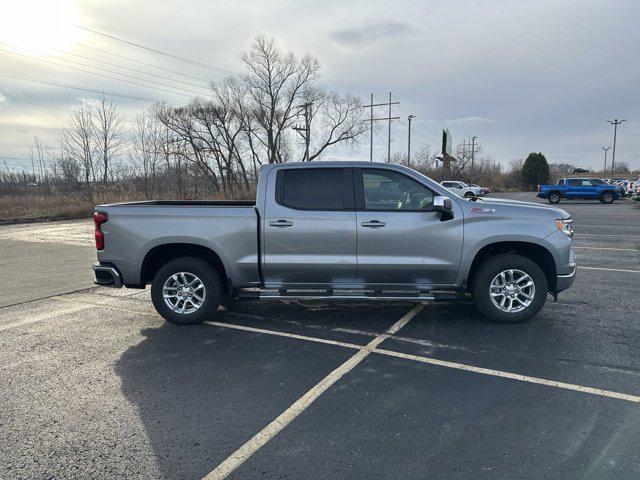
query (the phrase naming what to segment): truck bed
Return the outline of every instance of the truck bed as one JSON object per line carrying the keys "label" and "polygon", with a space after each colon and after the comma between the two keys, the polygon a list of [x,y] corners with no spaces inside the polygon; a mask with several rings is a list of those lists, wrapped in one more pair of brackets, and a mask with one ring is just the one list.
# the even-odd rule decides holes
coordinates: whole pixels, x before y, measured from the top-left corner
{"label": "truck bed", "polygon": [[168,246],[169,252],[178,244],[188,244],[203,247],[219,254],[224,264],[230,266],[226,274],[242,286],[250,286],[259,284],[258,259],[258,215],[254,201],[147,201],[123,203],[97,206],[95,210],[107,213],[108,221],[101,226],[105,237],[104,249],[98,252],[99,262],[118,265],[125,285],[135,285],[141,283],[141,268],[148,254],[158,247]]}
{"label": "truck bed", "polygon": [[104,205],[102,207],[119,206],[211,206],[234,207],[252,207],[256,205],[256,200],[149,200],[147,201],[140,201],[116,203]]}

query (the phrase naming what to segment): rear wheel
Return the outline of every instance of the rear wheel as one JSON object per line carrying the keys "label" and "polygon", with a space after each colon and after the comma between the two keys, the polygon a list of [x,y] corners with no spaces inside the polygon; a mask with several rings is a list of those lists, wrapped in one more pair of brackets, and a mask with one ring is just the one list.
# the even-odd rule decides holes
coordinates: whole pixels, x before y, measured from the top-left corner
{"label": "rear wheel", "polygon": [[548,197],[548,201],[551,203],[559,203],[561,198],[560,194],[556,192],[552,192]]}
{"label": "rear wheel", "polygon": [[515,254],[503,254],[490,257],[479,266],[472,280],[472,294],[477,307],[485,316],[494,321],[502,323],[514,323],[526,321],[534,317],[545,304],[547,295],[547,282],[544,273],[536,263],[525,257]]}
{"label": "rear wheel", "polygon": [[600,197],[599,199],[601,203],[606,204],[612,204],[615,199],[614,194],[610,192],[603,192]]}
{"label": "rear wheel", "polygon": [[223,286],[217,271],[207,262],[201,259],[192,257],[182,257],[168,262],[160,268],[153,278],[151,292],[152,301],[157,312],[169,322],[182,325],[197,324],[212,316],[218,307],[223,297]]}

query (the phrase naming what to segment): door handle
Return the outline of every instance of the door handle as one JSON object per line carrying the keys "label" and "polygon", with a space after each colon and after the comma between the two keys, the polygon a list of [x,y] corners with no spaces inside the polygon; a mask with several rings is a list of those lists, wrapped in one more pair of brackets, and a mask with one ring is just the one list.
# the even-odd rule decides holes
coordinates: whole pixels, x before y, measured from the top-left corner
{"label": "door handle", "polygon": [[285,220],[281,219],[283,220],[273,221],[269,222],[269,225],[275,227],[288,227],[293,226],[293,223],[289,221]]}
{"label": "door handle", "polygon": [[385,226],[386,224],[385,223],[378,220],[372,220],[368,222],[362,222],[361,225],[362,227],[373,228],[380,228]]}

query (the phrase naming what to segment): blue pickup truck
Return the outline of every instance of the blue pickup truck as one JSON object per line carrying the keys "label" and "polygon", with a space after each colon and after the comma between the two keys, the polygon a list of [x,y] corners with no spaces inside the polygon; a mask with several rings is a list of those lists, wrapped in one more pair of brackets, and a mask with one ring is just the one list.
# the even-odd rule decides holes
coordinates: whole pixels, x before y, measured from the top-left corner
{"label": "blue pickup truck", "polygon": [[571,199],[589,199],[598,200],[602,203],[611,203],[620,198],[622,191],[618,186],[607,183],[600,179],[586,178],[560,178],[555,185],[538,185],[538,192],[537,197],[546,199],[551,203],[558,203],[562,198]]}

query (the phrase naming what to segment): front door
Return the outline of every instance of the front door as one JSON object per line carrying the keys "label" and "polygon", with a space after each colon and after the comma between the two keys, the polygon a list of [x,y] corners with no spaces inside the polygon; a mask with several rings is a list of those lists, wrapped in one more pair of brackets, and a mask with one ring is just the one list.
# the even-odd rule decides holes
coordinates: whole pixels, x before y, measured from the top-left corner
{"label": "front door", "polygon": [[265,280],[268,287],[303,286],[330,286],[342,283],[353,283],[356,269],[356,223],[354,205],[352,169],[328,167],[285,168],[277,171],[275,182],[269,178],[271,189],[268,193],[268,198],[274,199],[267,202],[263,222],[263,261]]}
{"label": "front door", "polygon": [[424,288],[453,284],[459,269],[463,239],[463,219],[459,209],[453,219],[442,221],[440,213],[423,211],[433,202],[434,192],[421,183],[399,172],[382,168],[363,168],[354,170],[357,216],[357,254],[358,266],[356,280],[368,287],[398,286]]}

